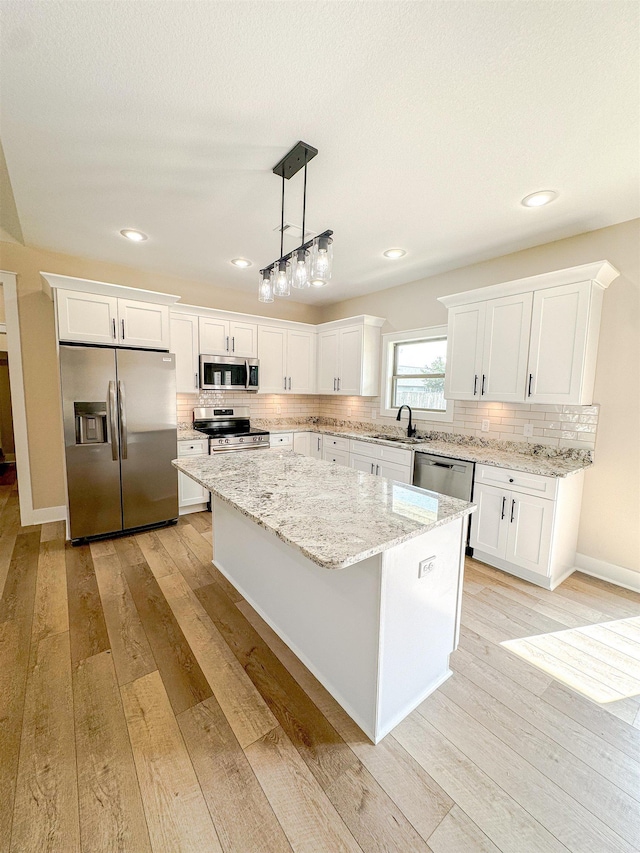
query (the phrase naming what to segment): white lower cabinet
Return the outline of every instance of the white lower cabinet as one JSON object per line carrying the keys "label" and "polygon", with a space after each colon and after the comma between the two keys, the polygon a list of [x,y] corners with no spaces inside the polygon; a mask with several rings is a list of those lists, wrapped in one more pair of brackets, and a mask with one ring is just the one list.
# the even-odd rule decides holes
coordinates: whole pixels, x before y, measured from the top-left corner
{"label": "white lower cabinet", "polygon": [[412,480],[412,451],[400,448],[392,448],[382,444],[377,444],[355,440],[350,441],[350,465],[357,470],[376,476],[385,477],[400,483],[411,484]]}
{"label": "white lower cabinet", "polygon": [[322,456],[323,460],[337,463],[345,466],[349,466],[349,452],[344,450],[340,450],[330,447],[323,447]]}
{"label": "white lower cabinet", "polygon": [[[200,511],[205,508],[209,498],[209,492],[191,478],[178,471],[178,484],[179,514],[183,514]],[[192,442],[178,442],[178,458],[202,455],[208,454],[208,442],[196,440]]]}
{"label": "white lower cabinet", "polygon": [[284,449],[294,449],[293,439],[294,433],[278,433],[276,434],[270,433],[270,447],[281,447]]}
{"label": "white lower cabinet", "polygon": [[322,441],[323,437],[321,433],[307,432],[294,433],[293,440],[293,448],[295,452],[307,456],[320,459],[322,456]]}
{"label": "white lower cabinet", "polygon": [[[583,471],[564,478],[553,478],[479,465],[476,469],[473,499],[478,508],[471,518],[470,544],[473,549],[475,558],[550,589],[554,588],[574,570],[576,548],[583,480]],[[505,486],[487,484],[486,479],[505,482]],[[556,497],[540,497],[545,492]]]}

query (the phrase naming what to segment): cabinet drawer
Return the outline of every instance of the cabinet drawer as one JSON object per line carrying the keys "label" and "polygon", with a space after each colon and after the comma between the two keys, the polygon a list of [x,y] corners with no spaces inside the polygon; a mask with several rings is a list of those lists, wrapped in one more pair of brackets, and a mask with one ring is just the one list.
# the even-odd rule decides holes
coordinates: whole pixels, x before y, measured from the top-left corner
{"label": "cabinet drawer", "polygon": [[410,466],[412,458],[412,451],[406,449],[391,447],[385,445],[355,440],[351,440],[350,445],[351,452],[360,454],[377,460],[381,460],[394,463],[405,466]]}
{"label": "cabinet drawer", "polygon": [[349,439],[347,438],[328,435],[323,435],[323,448],[333,450],[349,451]]}
{"label": "cabinet drawer", "polygon": [[205,440],[198,440],[194,441],[178,441],[178,458],[188,456],[207,454],[208,452],[208,442]]}
{"label": "cabinet drawer", "polygon": [[270,434],[270,446],[273,447],[279,446],[288,447],[293,447],[293,433],[282,433],[278,434]]}
{"label": "cabinet drawer", "polygon": [[322,457],[324,461],[334,462],[341,465],[348,466],[350,461],[349,452],[347,451],[324,447]]}
{"label": "cabinet drawer", "polygon": [[476,484],[490,485],[507,488],[510,490],[552,499],[556,498],[558,482],[557,478],[540,475],[485,465],[476,465],[475,480]]}

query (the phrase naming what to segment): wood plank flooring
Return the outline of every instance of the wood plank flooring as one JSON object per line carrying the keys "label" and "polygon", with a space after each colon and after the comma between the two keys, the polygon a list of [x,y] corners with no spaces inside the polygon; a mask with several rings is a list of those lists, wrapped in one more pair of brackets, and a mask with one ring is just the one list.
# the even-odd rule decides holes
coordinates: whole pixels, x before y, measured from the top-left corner
{"label": "wood plank flooring", "polygon": [[[10,482],[0,486],[0,846],[2,853],[329,853],[340,851],[454,853],[638,853],[640,849],[640,696],[598,705],[499,645],[504,641],[640,616],[640,596],[576,573],[552,593],[468,559],[460,647],[451,659],[454,675],[378,745],[374,747],[320,684],[211,563],[211,524],[207,512],[184,517],[175,528],[71,548],[59,523],[19,528],[16,485]],[[629,649],[627,640],[615,637],[621,656]]]}

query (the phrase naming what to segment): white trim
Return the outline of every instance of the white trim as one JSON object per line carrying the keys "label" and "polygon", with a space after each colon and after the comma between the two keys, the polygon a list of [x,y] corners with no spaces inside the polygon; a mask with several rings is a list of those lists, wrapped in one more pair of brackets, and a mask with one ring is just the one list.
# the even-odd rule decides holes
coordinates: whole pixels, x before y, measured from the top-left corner
{"label": "white trim", "polygon": [[[394,345],[399,342],[432,338],[447,338],[448,325],[442,325],[418,329],[389,333],[382,335],[382,362],[380,395],[381,403],[380,416],[395,417],[398,411],[398,407],[391,407],[391,387],[390,380],[393,364]],[[451,423],[454,418],[454,400],[447,400],[445,412],[412,410],[413,421],[427,421]]]}
{"label": "white trim", "polygon": [[43,280],[43,290],[53,301],[53,292],[56,288],[97,294],[159,304],[172,305],[178,301],[180,296],[157,292],[110,283],[84,279],[45,272],[41,271],[40,274]]}
{"label": "white trim", "polygon": [[33,523],[33,507],[29,456],[21,347],[17,294],[17,277],[15,273],[0,270],[0,281],[3,287],[6,317],[8,362],[12,404],[16,468],[19,485],[19,499],[21,524],[25,526]]}
{"label": "white trim", "polygon": [[621,566],[597,559],[580,553],[576,553],[575,562],[577,570],[583,573],[600,579],[630,590],[640,593],[640,572]]}
{"label": "white trim", "polygon": [[621,274],[607,259],[597,262],[573,267],[488,286],[464,292],[438,297],[439,301],[448,308],[505,296],[534,291],[584,281],[593,281],[604,290]]}
{"label": "white trim", "polygon": [[65,504],[61,506],[55,506],[33,509],[32,508],[30,517],[29,524],[40,524],[58,521],[67,521],[67,508]]}

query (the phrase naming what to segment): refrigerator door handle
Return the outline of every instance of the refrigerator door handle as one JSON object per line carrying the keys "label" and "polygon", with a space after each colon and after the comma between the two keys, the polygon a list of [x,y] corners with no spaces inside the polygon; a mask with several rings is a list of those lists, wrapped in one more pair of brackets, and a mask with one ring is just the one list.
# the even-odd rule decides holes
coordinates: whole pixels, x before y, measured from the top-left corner
{"label": "refrigerator door handle", "polygon": [[112,461],[118,461],[119,456],[118,451],[116,411],[116,400],[115,381],[109,381],[108,386],[108,406],[110,423],[111,441]]}
{"label": "refrigerator door handle", "polygon": [[123,460],[128,458],[127,436],[126,404],[125,391],[125,387],[123,382],[119,379],[118,384],[119,410],[120,422],[120,431],[121,457]]}

